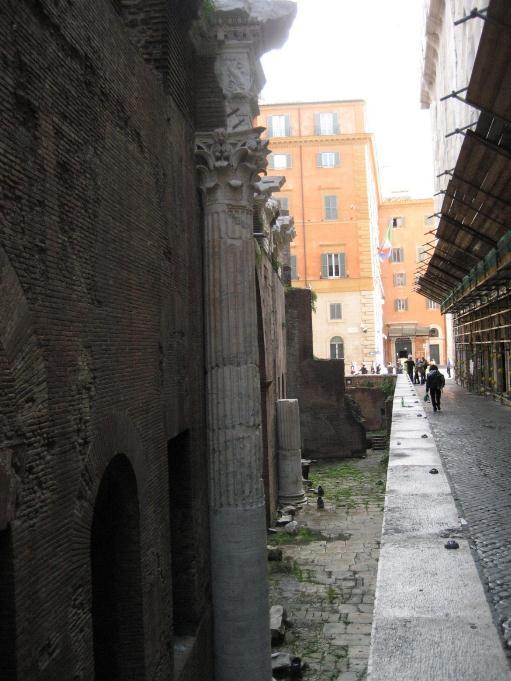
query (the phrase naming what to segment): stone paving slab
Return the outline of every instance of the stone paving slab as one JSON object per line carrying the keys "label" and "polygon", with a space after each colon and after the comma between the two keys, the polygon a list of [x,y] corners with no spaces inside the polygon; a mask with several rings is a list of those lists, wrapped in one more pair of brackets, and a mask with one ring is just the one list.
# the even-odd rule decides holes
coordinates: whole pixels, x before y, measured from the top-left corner
{"label": "stone paving slab", "polygon": [[[335,480],[329,480],[326,487],[325,510],[317,511],[314,495],[296,518],[300,525],[322,533],[323,537],[302,545],[288,544],[281,545],[285,563],[270,573],[270,592],[271,604],[282,604],[294,626],[286,634],[286,641],[274,650],[288,651],[301,657],[307,664],[302,681],[360,681],[365,678],[369,654],[372,618],[383,514],[384,486],[376,484],[386,472],[378,466],[383,452],[369,452],[367,459],[332,462],[332,466],[344,464],[353,477],[346,479],[337,487]],[[353,491],[344,507],[342,491],[351,486]],[[312,467],[310,477],[316,476]],[[339,496],[333,498],[337,489]],[[288,573],[282,572],[287,567]]]}
{"label": "stone paving slab", "polygon": [[[418,437],[414,453],[408,448],[405,453],[398,443],[404,435],[411,441],[410,428],[401,431],[400,426],[407,421],[416,423],[417,433],[424,433],[424,423],[402,403],[400,395],[413,392],[407,376],[399,376],[393,405],[392,442],[389,454],[389,489],[386,496],[384,525],[379,565],[368,674],[369,681],[484,681],[510,681],[511,674],[498,637],[468,542],[463,536],[462,525],[452,495],[445,492],[445,481],[442,477],[443,468],[438,452],[422,445]],[[416,494],[417,488],[422,484],[433,462],[440,473],[427,483],[428,493]],[[447,550],[444,546],[448,536],[456,536],[460,547],[456,550]],[[407,467],[407,474],[393,478],[395,468]],[[444,491],[440,494],[435,489],[437,478]]]}

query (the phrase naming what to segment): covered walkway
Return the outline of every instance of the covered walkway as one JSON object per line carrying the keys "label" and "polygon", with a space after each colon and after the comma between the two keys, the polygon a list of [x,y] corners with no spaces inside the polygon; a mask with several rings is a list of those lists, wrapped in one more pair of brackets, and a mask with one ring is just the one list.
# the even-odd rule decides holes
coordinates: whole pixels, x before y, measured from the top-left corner
{"label": "covered walkway", "polygon": [[[446,377],[446,385],[443,395],[441,412],[434,414],[430,405],[425,406],[432,431],[461,516],[467,523],[466,528],[499,631],[507,648],[508,655],[511,655],[511,410],[490,399],[470,393]],[[424,397],[424,386],[417,386],[420,397]]]}

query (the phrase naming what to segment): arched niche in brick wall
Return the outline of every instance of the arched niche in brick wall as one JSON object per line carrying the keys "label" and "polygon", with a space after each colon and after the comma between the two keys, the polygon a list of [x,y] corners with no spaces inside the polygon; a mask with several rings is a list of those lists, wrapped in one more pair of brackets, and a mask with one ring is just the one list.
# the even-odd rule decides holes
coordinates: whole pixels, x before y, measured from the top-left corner
{"label": "arched niche in brick wall", "polygon": [[145,677],[143,605],[140,540],[140,512],[136,478],[130,462],[124,454],[118,454],[109,462],[101,481],[95,503],[91,533],[91,579],[92,605],[91,609],[94,657],[94,681],[121,681],[128,678],[134,681],[144,681]]}
{"label": "arched niche in brick wall", "polygon": [[[123,651],[126,639],[132,637],[133,654],[139,660],[144,647],[143,631],[144,593],[152,577],[152,568],[146,557],[142,561],[148,463],[143,442],[129,413],[112,412],[99,423],[86,459],[83,464],[74,508],[72,547],[72,594],[68,614],[68,626],[73,654],[74,673],[77,677],[103,679],[110,673],[113,680],[117,678],[111,668],[101,672],[95,668],[94,649],[97,653],[96,659],[104,660],[110,653],[98,644],[99,632],[108,627],[109,612],[98,610],[98,594],[107,587],[108,579],[114,577],[123,585],[121,591],[132,590],[133,600],[125,604],[119,595],[109,605],[110,611],[119,602],[124,610],[133,612],[133,629],[118,632],[117,650]],[[98,556],[98,546],[105,544],[108,533],[112,536],[112,547],[116,546],[122,554],[129,557],[126,563],[126,573],[119,564],[109,578]],[[145,677],[138,672],[132,679],[139,681]],[[127,519],[127,528],[121,528],[123,518]],[[93,612],[98,612],[97,622],[93,622]],[[114,500],[112,508],[109,507],[109,495]],[[135,668],[141,667],[137,661]]]}

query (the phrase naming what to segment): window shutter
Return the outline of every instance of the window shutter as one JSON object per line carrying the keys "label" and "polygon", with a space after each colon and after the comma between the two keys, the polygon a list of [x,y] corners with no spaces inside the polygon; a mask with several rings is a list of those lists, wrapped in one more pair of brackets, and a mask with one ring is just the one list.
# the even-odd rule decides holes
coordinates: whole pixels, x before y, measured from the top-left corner
{"label": "window shutter", "polygon": [[334,112],[333,115],[333,128],[334,134],[339,134],[339,114],[336,112]]}
{"label": "window shutter", "polygon": [[339,267],[340,276],[345,278],[346,274],[346,260],[345,253],[338,253]]}
{"label": "window shutter", "polygon": [[314,117],[314,124],[315,134],[317,135],[321,134],[320,119],[320,114],[315,112]]}
{"label": "window shutter", "polygon": [[317,167],[323,167],[322,158],[322,153],[318,153],[316,156],[317,162]]}
{"label": "window shutter", "polygon": [[285,117],[285,136],[290,136],[291,134],[290,116],[286,114]]}
{"label": "window shutter", "polygon": [[340,164],[340,154],[339,152],[335,152],[334,154],[335,160],[335,165],[337,168]]}
{"label": "window shutter", "polygon": [[394,301],[394,311],[397,311],[398,309],[398,301],[396,298]]}
{"label": "window shutter", "polygon": [[328,254],[322,254],[321,257],[321,278],[328,278]]}
{"label": "window shutter", "polygon": [[273,117],[271,116],[269,116],[267,120],[267,124],[268,136],[270,137],[274,137],[273,130]]}
{"label": "window shutter", "polygon": [[293,255],[292,254],[290,258],[291,274],[291,279],[294,280],[298,279],[297,272],[297,256]]}
{"label": "window shutter", "polygon": [[408,310],[408,299],[404,299],[405,304],[404,307],[405,310]]}

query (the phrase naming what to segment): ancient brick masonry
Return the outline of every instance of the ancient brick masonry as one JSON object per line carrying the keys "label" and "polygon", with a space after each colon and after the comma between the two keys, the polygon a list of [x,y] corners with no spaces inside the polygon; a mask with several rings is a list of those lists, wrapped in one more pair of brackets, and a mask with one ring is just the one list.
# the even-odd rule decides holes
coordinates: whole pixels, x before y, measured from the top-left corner
{"label": "ancient brick masonry", "polygon": [[311,293],[309,289],[299,289],[291,288],[286,293],[286,317],[288,372],[287,398],[298,399],[300,404],[300,419],[304,454],[313,458],[336,458],[347,457],[365,452],[366,440],[364,428],[354,415],[345,396],[343,360],[320,360],[313,357]]}
{"label": "ancient brick masonry", "polygon": [[[71,3],[58,0],[16,0],[0,7],[1,202],[0,207],[0,407],[1,460],[0,475],[0,651],[5,679],[119,679],[128,665],[131,679],[172,679],[173,633],[193,635],[201,665],[182,674],[209,680],[209,580],[203,374],[202,234],[192,154],[194,127],[181,96],[187,72],[160,41],[170,39],[160,23],[165,14],[185,46],[191,12],[198,3],[89,2]],[[101,632],[111,632],[113,611],[126,614],[116,655],[102,644]],[[184,603],[172,595],[173,554],[180,556],[182,569],[175,575],[187,595]],[[169,469],[173,486],[181,491],[171,539],[169,513],[176,502],[169,494]],[[99,547],[112,546],[109,566],[101,563]],[[113,544],[108,539],[117,522],[125,528]],[[151,50],[166,52],[167,60],[152,58]],[[129,21],[121,10],[130,4]]]}

